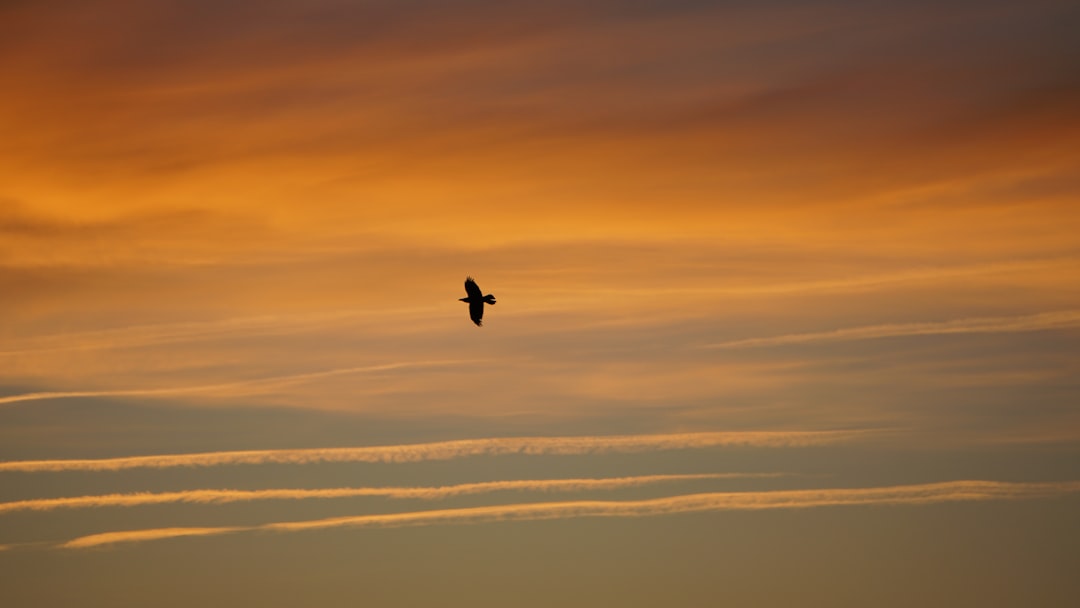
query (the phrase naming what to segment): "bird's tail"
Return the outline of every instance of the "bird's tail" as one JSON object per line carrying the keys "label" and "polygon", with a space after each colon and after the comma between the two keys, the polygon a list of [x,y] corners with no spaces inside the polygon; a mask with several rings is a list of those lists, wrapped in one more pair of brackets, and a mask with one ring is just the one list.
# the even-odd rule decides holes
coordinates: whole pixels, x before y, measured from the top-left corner
{"label": "bird's tail", "polygon": [[485,302],[492,305],[496,304],[496,301],[494,296],[490,294],[484,296],[484,302]]}

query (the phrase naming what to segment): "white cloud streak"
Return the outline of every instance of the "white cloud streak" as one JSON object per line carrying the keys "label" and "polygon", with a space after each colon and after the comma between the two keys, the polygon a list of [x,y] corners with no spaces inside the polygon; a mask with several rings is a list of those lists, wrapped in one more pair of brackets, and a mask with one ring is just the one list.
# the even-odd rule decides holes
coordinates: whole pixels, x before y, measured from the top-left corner
{"label": "white cloud streak", "polygon": [[421,526],[451,523],[477,523],[563,519],[585,517],[639,517],[701,512],[778,509],[798,509],[831,506],[858,505],[922,505],[947,502],[1007,500],[1045,498],[1080,492],[1080,482],[1020,483],[964,480],[938,483],[872,488],[856,488],[707,493],[684,495],[637,501],[581,501],[530,503],[342,517],[294,522],[282,522],[243,527],[201,528],[173,528],[110,532],[85,536],[63,543],[58,547],[76,549],[123,543],[134,543],[180,536],[206,536],[248,531],[293,532],[334,528]]}
{"label": "white cloud streak", "polygon": [[567,492],[620,489],[660,483],[711,479],[766,478],[787,475],[782,473],[712,473],[708,474],[680,474],[595,478],[491,481],[432,487],[368,487],[312,489],[274,489],[252,490],[206,489],[156,493],[131,493],[14,501],[0,504],[0,514],[22,511],[43,511],[103,507],[128,507],[159,504],[187,503],[200,504],[219,504],[265,500],[293,500],[362,497],[381,497],[399,499],[437,500],[458,496],[507,491]]}
{"label": "white cloud streak", "polygon": [[471,360],[456,360],[405,362],[332,369],[328,370],[217,384],[149,389],[127,389],[84,391],[65,391],[25,393],[0,397],[0,405],[20,402],[55,399],[98,397],[166,397],[182,395],[203,394],[222,396],[249,395],[265,393],[285,386],[337,376],[381,372],[409,368],[417,368],[464,365],[484,361],[473,359]]}
{"label": "white cloud streak", "polygon": [[1080,309],[1010,317],[975,318],[936,322],[886,324],[839,329],[821,332],[797,333],[766,337],[750,338],[705,345],[705,348],[726,349],[761,347],[819,342],[861,340],[905,336],[981,333],[1007,333],[1037,331],[1080,327]]}
{"label": "white cloud streak", "polygon": [[829,430],[823,431],[762,431],[706,432],[648,435],[484,438],[414,444],[335,448],[235,451],[126,457],[103,459],[43,460],[0,462],[0,472],[113,471],[141,468],[203,467],[246,464],[307,464],[332,462],[396,463],[454,459],[475,456],[491,456],[515,454],[532,455],[575,455],[711,448],[716,447],[806,447],[852,441],[880,430]]}

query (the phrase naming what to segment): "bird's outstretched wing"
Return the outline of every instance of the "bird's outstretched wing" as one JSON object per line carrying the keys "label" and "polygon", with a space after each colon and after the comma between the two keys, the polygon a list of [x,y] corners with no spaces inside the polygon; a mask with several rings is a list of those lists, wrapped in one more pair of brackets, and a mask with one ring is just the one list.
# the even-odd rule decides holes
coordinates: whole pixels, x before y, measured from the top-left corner
{"label": "bird's outstretched wing", "polygon": [[482,326],[482,318],[484,310],[484,304],[483,300],[477,300],[470,303],[469,308],[470,319],[478,326]]}
{"label": "bird's outstretched wing", "polygon": [[[467,277],[464,284],[468,297],[472,299],[482,299],[482,293],[476,282],[471,277]],[[474,314],[474,320],[480,318]]]}

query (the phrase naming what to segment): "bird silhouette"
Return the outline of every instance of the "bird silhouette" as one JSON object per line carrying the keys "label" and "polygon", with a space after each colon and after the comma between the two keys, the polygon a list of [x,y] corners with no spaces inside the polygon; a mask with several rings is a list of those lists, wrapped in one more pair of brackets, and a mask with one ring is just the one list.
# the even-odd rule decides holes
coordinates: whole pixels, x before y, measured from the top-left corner
{"label": "bird silhouette", "polygon": [[482,326],[482,320],[485,303],[492,305],[496,304],[495,298],[492,294],[483,295],[481,290],[477,284],[471,277],[467,277],[464,284],[468,297],[459,299],[460,301],[469,303],[469,312],[471,320],[478,326]]}

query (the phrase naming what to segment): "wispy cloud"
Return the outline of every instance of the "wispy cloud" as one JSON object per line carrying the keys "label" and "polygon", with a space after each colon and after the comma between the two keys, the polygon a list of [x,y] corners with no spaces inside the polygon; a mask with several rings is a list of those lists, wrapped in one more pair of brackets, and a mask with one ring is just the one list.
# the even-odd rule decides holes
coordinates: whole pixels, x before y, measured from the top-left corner
{"label": "wispy cloud", "polygon": [[205,489],[172,492],[115,494],[15,501],[0,504],[0,514],[21,511],[44,511],[99,507],[127,507],[157,504],[178,503],[217,504],[264,500],[291,500],[363,497],[434,500],[458,496],[504,491],[564,492],[619,489],[659,483],[712,479],[779,477],[784,473],[713,473],[709,474],[679,474],[597,478],[492,481],[432,487],[367,487],[312,489],[275,489],[253,490]]}
{"label": "wispy cloud", "polygon": [[0,397],[0,405],[20,402],[55,399],[95,397],[165,397],[181,395],[204,394],[224,396],[258,394],[289,385],[317,380],[336,376],[390,371],[399,369],[464,365],[481,361],[480,360],[455,360],[408,362],[332,369],[328,370],[217,384],[149,389],[131,389],[80,391],[35,392]]}
{"label": "wispy cloud", "polygon": [[42,460],[0,462],[0,471],[40,472],[49,471],[112,471],[141,468],[202,467],[245,464],[307,464],[329,462],[395,463],[453,459],[472,456],[517,454],[538,455],[572,455],[690,449],[730,446],[765,447],[800,447],[831,444],[854,440],[879,430],[827,430],[823,431],[756,431],[710,432],[646,435],[481,438],[428,443],[359,447],[240,451],[141,456],[101,459]]}
{"label": "wispy cloud", "polygon": [[706,345],[707,348],[728,349],[832,341],[858,340],[905,336],[981,333],[1011,333],[1080,327],[1080,309],[1019,316],[959,319],[949,321],[874,325],[839,329],[820,332],[797,333],[774,336],[742,339]]}
{"label": "wispy cloud", "polygon": [[115,348],[128,348],[188,341],[205,340],[236,335],[259,335],[267,333],[283,333],[322,325],[328,322],[345,320],[357,314],[340,313],[321,315],[294,315],[290,317],[279,315],[269,315],[241,318],[118,327],[107,329],[40,336],[25,340],[0,352],[0,356],[17,356],[78,350],[93,350]]}
{"label": "wispy cloud", "polygon": [[35,336],[6,344],[7,350],[0,350],[0,358],[73,351],[85,351],[155,346],[187,342],[220,340],[230,338],[301,333],[365,321],[384,322],[386,318],[420,314],[432,311],[432,307],[399,307],[389,310],[342,310],[303,314],[263,315],[196,321],[113,327],[105,329]]}
{"label": "wispy cloud", "polygon": [[125,542],[138,542],[188,536],[204,536],[225,534],[230,532],[247,530],[249,528],[237,527],[212,527],[208,528],[167,528],[147,530],[132,532],[117,532],[100,534],[84,537],[70,541],[61,546],[68,548],[81,548]]}
{"label": "wispy cloud", "polygon": [[244,527],[200,528],[173,528],[111,532],[80,537],[59,545],[64,548],[83,548],[122,543],[129,543],[192,535],[204,536],[246,531],[269,531],[288,532],[345,527],[382,527],[434,525],[448,523],[483,523],[501,521],[521,521],[586,517],[641,517],[694,512],[806,508],[847,505],[921,505],[946,502],[1030,499],[1059,496],[1080,491],[1080,482],[1020,483],[965,480],[939,483],[871,488],[852,488],[689,494],[639,501],[580,501],[531,503],[343,517],[293,522],[283,522]]}
{"label": "wispy cloud", "polygon": [[[306,313],[268,314],[207,320],[112,327],[105,329],[38,335],[7,342],[0,358],[64,352],[131,348],[255,336],[302,333],[362,322],[381,322],[392,316],[418,315],[439,310],[429,307],[396,307],[392,309],[342,310]],[[806,292],[857,291],[891,287],[898,283],[923,283],[978,276],[1026,273],[1042,270],[1065,271],[1078,265],[1075,259],[1051,258],[1031,261],[906,269],[897,271],[853,276],[719,285],[665,286],[664,293],[686,296],[761,296]],[[572,307],[565,301],[574,300],[573,309],[580,310],[583,298],[616,296],[621,297],[655,297],[657,289],[626,285],[597,286],[593,285],[534,285],[526,282],[521,288],[529,288],[530,300],[555,295],[556,299],[542,305],[518,306],[519,311],[559,310]],[[512,257],[521,253],[508,247],[502,254],[520,264],[525,262]],[[659,240],[656,245],[665,245],[667,241]]]}
{"label": "wispy cloud", "polygon": [[785,282],[777,282],[726,287],[722,286],[705,288],[710,292],[720,295],[777,295],[790,293],[843,291],[868,291],[897,284],[923,284],[972,277],[1028,272],[1042,269],[1076,266],[1076,261],[1071,259],[1045,259],[1034,261],[946,266],[935,268],[914,268],[890,272],[844,277]]}

